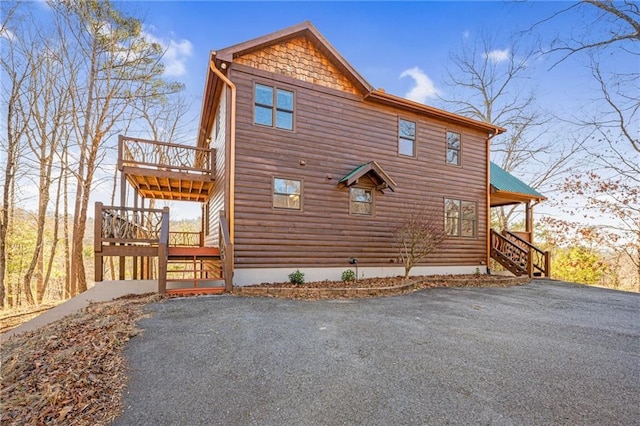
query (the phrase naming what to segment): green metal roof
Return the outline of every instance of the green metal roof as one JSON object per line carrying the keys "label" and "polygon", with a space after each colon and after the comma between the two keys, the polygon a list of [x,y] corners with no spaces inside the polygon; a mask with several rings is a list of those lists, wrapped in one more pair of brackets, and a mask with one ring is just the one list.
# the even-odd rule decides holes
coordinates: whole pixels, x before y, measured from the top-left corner
{"label": "green metal roof", "polygon": [[350,172],[341,179],[340,179],[339,183],[345,183],[351,179],[352,177],[356,176],[366,169],[369,165],[370,166],[371,162],[367,163],[365,163],[357,167]]}
{"label": "green metal roof", "polygon": [[373,174],[377,180],[381,183],[376,189],[382,190],[387,188],[394,192],[396,184],[376,161],[371,161],[357,167],[339,180],[338,184],[340,185],[349,186],[357,182],[359,178],[369,173]]}
{"label": "green metal roof", "polygon": [[545,199],[545,197],[534,189],[520,180],[491,161],[490,166],[490,184],[498,191],[522,194],[529,196],[533,198]]}

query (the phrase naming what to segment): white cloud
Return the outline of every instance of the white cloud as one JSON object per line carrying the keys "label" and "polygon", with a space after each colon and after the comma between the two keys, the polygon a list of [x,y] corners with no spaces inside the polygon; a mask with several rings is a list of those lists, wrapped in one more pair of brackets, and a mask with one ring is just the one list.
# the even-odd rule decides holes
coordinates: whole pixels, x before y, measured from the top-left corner
{"label": "white cloud", "polygon": [[189,40],[183,39],[178,42],[174,40],[170,40],[163,58],[165,66],[165,75],[170,76],[183,76],[186,72],[186,60],[191,57],[193,50],[192,44]]}
{"label": "white cloud", "polygon": [[468,39],[470,36],[470,32],[468,30],[464,30],[466,31],[463,31],[462,36],[464,39]]}
{"label": "white cloud", "polygon": [[415,86],[404,96],[408,99],[425,104],[428,98],[436,98],[439,92],[436,88],[433,82],[418,66],[411,68],[404,71],[400,74],[400,78],[403,78],[407,76],[411,77],[415,82]]}
{"label": "white cloud", "polygon": [[193,44],[188,40],[184,39],[177,41],[173,39],[163,40],[144,30],[143,35],[149,43],[156,43],[160,45],[164,53],[162,60],[165,67],[164,76],[177,77],[187,73],[186,62],[192,55],[193,51]]}
{"label": "white cloud", "polygon": [[497,49],[493,50],[489,52],[485,53],[485,58],[490,60],[490,61],[494,63],[498,63],[506,61],[510,59],[511,55],[508,48],[503,50]]}
{"label": "white cloud", "polygon": [[7,28],[0,28],[0,38],[4,38],[9,41],[11,42],[12,41],[16,38],[15,37],[14,33]]}

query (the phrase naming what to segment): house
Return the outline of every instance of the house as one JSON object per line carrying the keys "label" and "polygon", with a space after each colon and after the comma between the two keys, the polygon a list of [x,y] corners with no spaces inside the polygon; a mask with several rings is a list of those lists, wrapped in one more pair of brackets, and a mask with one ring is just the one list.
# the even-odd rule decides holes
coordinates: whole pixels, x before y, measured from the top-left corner
{"label": "house", "polygon": [[[285,280],[296,268],[304,272],[307,280],[339,279],[343,271],[352,267],[349,259],[357,259],[360,277],[395,276],[403,272],[394,243],[393,230],[408,209],[422,207],[446,229],[447,238],[431,256],[411,271],[416,274],[485,272],[492,256],[516,274],[548,273],[546,266],[533,262],[531,240],[515,234],[490,231],[490,206],[526,202],[528,219],[533,204],[545,198],[527,186],[513,186],[517,180],[501,179],[503,186],[491,184],[490,139],[505,129],[411,101],[372,87],[308,21],[298,25],[211,53],[206,77],[198,139],[195,147],[120,137],[119,161],[123,206],[127,182],[135,190],[134,208],[96,206],[96,217],[118,217],[143,229],[142,237],[122,239],[96,221],[96,280],[101,280],[104,256],[132,257],[134,277],[150,277],[150,257],[157,256],[160,281],[172,274],[171,264],[184,264],[178,271],[189,271],[195,285],[221,271],[227,287]],[[195,236],[173,235],[168,228],[168,211],[150,211],[144,208],[144,199],[192,200],[203,204],[202,235]],[[147,239],[148,251],[141,252],[140,239]],[[149,226],[141,226],[152,216]]]}

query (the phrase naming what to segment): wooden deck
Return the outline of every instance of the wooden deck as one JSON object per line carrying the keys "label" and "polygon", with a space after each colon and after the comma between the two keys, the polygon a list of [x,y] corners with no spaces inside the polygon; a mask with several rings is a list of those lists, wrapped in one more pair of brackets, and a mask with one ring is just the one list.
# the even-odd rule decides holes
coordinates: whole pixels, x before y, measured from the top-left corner
{"label": "wooden deck", "polygon": [[[233,247],[229,240],[227,223],[221,215],[220,248],[203,246],[203,232],[169,232],[169,208],[151,209],[131,207],[105,206],[98,201],[95,210],[94,248],[95,262],[95,278],[97,282],[103,281],[104,261],[105,257],[118,257],[119,278],[124,281],[126,261],[132,266],[131,275],[132,280],[158,278],[158,290],[161,294],[167,291],[176,294],[212,294],[232,290],[233,264],[231,263]],[[181,283],[178,288],[167,287],[168,282]],[[155,272],[154,264],[157,264],[157,276]]]}
{"label": "wooden deck", "polygon": [[215,172],[215,150],[198,147],[119,136],[118,167],[124,179],[144,198],[183,201],[206,202],[213,189]]}

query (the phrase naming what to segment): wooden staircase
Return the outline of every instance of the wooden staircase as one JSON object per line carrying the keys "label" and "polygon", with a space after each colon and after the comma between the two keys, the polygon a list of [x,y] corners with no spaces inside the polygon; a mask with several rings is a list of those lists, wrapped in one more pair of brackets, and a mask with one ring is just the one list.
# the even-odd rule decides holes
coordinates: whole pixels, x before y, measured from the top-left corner
{"label": "wooden staircase", "polygon": [[193,286],[167,289],[167,294],[219,294],[225,291],[223,279],[222,263],[219,249],[215,247],[175,247],[169,246],[167,256],[167,269],[166,271],[167,281],[174,282],[193,283]]}
{"label": "wooden staircase", "polygon": [[505,230],[501,234],[492,229],[491,232],[491,257],[516,276],[528,275],[530,278],[543,276],[550,277],[550,259],[549,252],[544,252],[524,239],[513,233]]}
{"label": "wooden staircase", "polygon": [[[169,232],[169,208],[155,209],[133,207],[105,206],[97,201],[95,208],[94,245],[95,269],[95,281],[104,281],[104,257],[119,257],[119,280],[125,280],[125,258],[131,258],[133,266],[130,279],[153,279],[153,258],[157,259],[158,294],[214,294],[233,291],[234,247],[230,237],[228,221],[223,210],[220,214],[218,247],[205,247],[202,232]],[[171,282],[171,288],[167,290],[167,281]]]}

